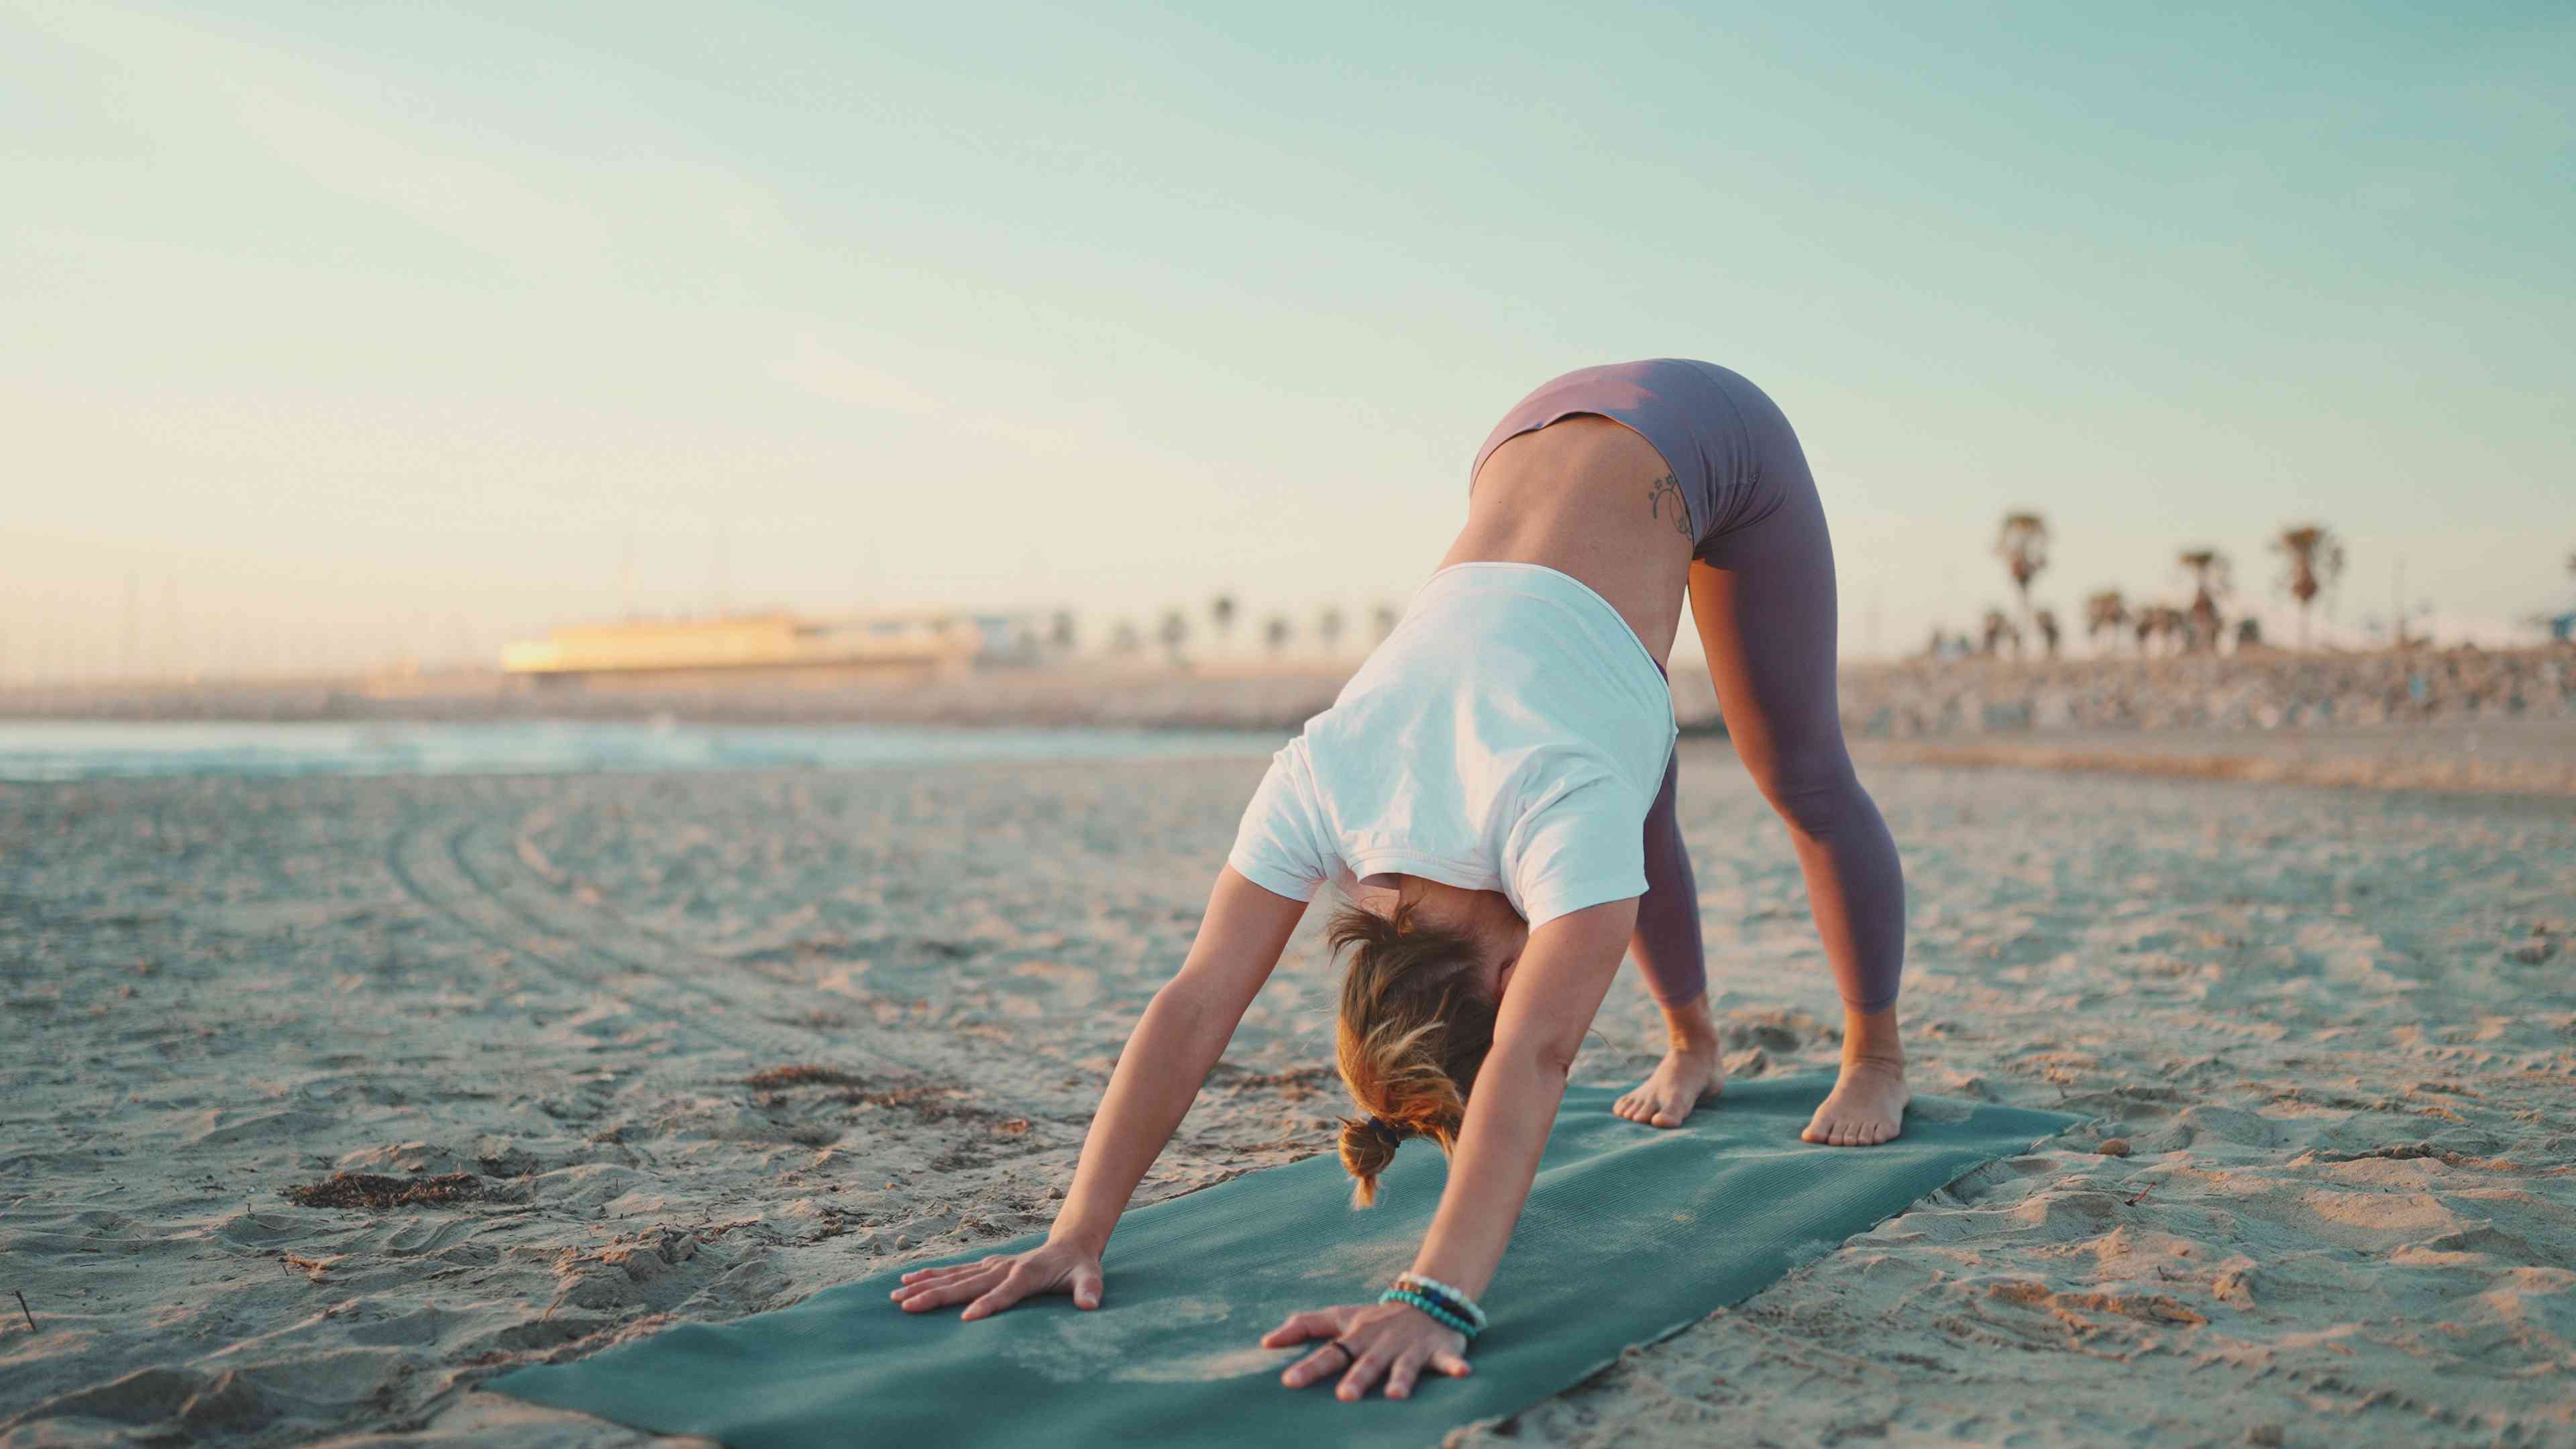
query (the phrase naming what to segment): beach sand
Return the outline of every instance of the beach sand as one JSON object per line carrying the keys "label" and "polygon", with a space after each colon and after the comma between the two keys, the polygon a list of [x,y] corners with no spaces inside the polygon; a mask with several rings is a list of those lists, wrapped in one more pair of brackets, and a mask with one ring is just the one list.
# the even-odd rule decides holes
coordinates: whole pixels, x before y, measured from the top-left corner
{"label": "beach sand", "polygon": [[[1185,952],[1259,759],[662,777],[126,782],[0,789],[0,1444],[407,1442],[612,1445],[644,1435],[469,1390],[506,1366],[596,1350],[682,1318],[731,1319],[848,1280],[1044,1227],[1126,1029]],[[1822,1255],[1765,1292],[1464,1443],[2552,1444],[2576,1442],[2576,811],[2568,801],[1876,761],[1865,772],[1906,854],[1913,942],[1903,1007],[1921,1090],[2098,1117]],[[1831,1064],[1838,1018],[1789,848],[1720,740],[1684,742],[1682,812],[1701,883],[1715,999],[1739,1076]],[[1139,1198],[1152,1201],[1327,1148],[1344,1102],[1330,1066],[1331,984],[1315,909]],[[1655,1060],[1655,1017],[1631,970],[1612,991],[1578,1079],[1630,1082]]]}

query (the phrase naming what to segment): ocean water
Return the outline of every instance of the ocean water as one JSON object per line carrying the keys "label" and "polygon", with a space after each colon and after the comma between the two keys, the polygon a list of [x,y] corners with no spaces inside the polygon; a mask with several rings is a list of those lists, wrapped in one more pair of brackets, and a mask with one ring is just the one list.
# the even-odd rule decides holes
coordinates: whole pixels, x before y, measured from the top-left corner
{"label": "ocean water", "polygon": [[1221,756],[1267,756],[1283,742],[1275,731],[1037,729],[852,725],[834,726],[742,727],[569,721],[497,723],[0,722],[0,781],[53,782],[116,777],[207,776],[552,774],[805,768],[832,769],[984,761],[1079,761]]}

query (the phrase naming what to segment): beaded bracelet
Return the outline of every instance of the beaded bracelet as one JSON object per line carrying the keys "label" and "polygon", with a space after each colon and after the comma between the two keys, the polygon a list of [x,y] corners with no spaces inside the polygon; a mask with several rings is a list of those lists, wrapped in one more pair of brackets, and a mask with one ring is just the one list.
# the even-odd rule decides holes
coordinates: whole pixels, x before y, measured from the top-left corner
{"label": "beaded bracelet", "polygon": [[1407,1304],[1423,1312],[1445,1326],[1471,1339],[1476,1336],[1478,1330],[1465,1319],[1451,1312],[1420,1293],[1401,1288],[1390,1288],[1380,1295],[1379,1303],[1399,1302]]}
{"label": "beaded bracelet", "polygon": [[1461,1290],[1419,1273],[1408,1270],[1398,1275],[1394,1286],[1422,1292],[1447,1306],[1452,1312],[1469,1320],[1480,1330],[1488,1325],[1487,1315],[1475,1301]]}
{"label": "beaded bracelet", "polygon": [[1464,1294],[1451,1286],[1407,1272],[1394,1281],[1397,1288],[1420,1293],[1481,1331],[1487,1325],[1484,1311]]}

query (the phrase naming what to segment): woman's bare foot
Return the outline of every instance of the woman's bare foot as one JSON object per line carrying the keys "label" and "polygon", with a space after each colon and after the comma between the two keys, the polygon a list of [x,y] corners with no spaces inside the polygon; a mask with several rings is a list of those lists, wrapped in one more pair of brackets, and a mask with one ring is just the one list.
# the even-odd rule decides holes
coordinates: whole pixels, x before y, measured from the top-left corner
{"label": "woman's bare foot", "polygon": [[1647,1081],[1615,1101],[1612,1111],[1623,1118],[1666,1129],[1682,1125],[1700,1103],[1720,1094],[1724,1081],[1717,1031],[1704,992],[1685,1005],[1665,1008],[1669,1051]]}
{"label": "woman's bare foot", "polygon": [[1829,1145],[1875,1145],[1898,1137],[1910,1094],[1905,1078],[1905,1056],[1897,1033],[1893,1008],[1869,1015],[1848,1011],[1843,1061],[1837,1084],[1800,1135],[1806,1142]]}
{"label": "woman's bare foot", "polygon": [[1717,1048],[1713,1044],[1689,1049],[1678,1045],[1670,1048],[1649,1079],[1614,1102],[1613,1112],[1624,1118],[1662,1128],[1679,1127],[1700,1103],[1720,1095],[1725,1081]]}

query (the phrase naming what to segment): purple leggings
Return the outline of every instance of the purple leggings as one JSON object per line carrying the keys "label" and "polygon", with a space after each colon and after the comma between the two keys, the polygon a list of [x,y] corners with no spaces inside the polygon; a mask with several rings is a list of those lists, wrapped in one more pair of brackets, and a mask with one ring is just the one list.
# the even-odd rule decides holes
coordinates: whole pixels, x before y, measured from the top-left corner
{"label": "purple leggings", "polygon": [[[1840,730],[1836,675],[1837,596],[1826,519],[1801,448],[1778,406],[1740,375],[1702,362],[1658,359],[1578,371],[1544,385],[1509,412],[1478,453],[1477,463],[1506,439],[1578,413],[1604,415],[1638,432],[1662,454],[1691,515],[1695,543],[1690,596],[1731,742],[1755,783],[1783,820],[1801,865],[1813,916],[1844,1003],[1867,1013],[1896,1002],[1904,946],[1904,885],[1895,845],[1876,806],[1857,779]],[[1645,892],[1630,945],[1652,997],[1666,1008],[1685,1005],[1705,992],[1705,971],[1695,879],[1676,818],[1677,750],[1644,822]]]}

